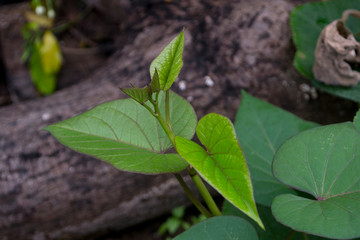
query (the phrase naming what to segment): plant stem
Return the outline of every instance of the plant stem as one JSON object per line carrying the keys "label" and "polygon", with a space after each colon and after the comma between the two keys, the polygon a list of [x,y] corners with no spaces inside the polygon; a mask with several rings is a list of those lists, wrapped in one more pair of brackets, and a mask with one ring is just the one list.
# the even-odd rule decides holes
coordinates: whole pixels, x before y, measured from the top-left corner
{"label": "plant stem", "polygon": [[155,111],[155,116],[159,122],[165,132],[169,138],[173,146],[174,148],[175,146],[175,135],[171,128],[165,121],[160,112],[160,110],[158,106],[157,102],[154,102],[155,101],[150,98],[150,102],[153,104]]}
{"label": "plant stem", "polygon": [[212,216],[212,215],[202,204],[194,195],[187,185],[183,179],[180,174],[176,173],[174,175],[178,181],[188,197],[195,206],[202,214],[208,218]]}
{"label": "plant stem", "polygon": [[211,195],[207,189],[205,185],[197,173],[193,168],[188,168],[188,171],[191,177],[203,198],[209,208],[211,212],[214,216],[218,216],[222,215],[221,212],[217,206]]}
{"label": "plant stem", "polygon": [[165,121],[161,115],[159,115],[155,118],[157,118],[160,124],[163,128],[170,140],[173,146],[174,148],[175,146],[175,135],[172,130],[173,129],[170,129],[167,125]]}
{"label": "plant stem", "polygon": [[166,121],[167,125],[171,128],[170,113],[170,103],[169,96],[170,90],[167,90],[166,93],[165,101],[165,105]]}
{"label": "plant stem", "polygon": [[309,238],[307,234],[303,232],[302,234],[304,239],[305,240],[309,240]]}
{"label": "plant stem", "polygon": [[[155,111],[155,113],[152,111],[150,107],[147,107],[147,108],[159,122],[162,127],[170,140],[173,146],[175,147],[175,135],[171,128],[169,126],[165,121],[160,113],[160,110],[158,106],[157,101],[150,98],[150,101],[154,107]],[[188,197],[197,209],[208,218],[212,216],[211,214],[203,205],[194,195],[188,187],[182,178],[179,174],[175,173],[174,175],[183,189],[187,195]],[[142,105],[145,106],[147,105]]]}
{"label": "plant stem", "polygon": [[[167,135],[171,142],[174,148],[176,148],[175,135],[171,127],[170,121],[169,108],[169,90],[167,90],[166,93],[165,103],[166,121],[165,121],[160,112],[160,110],[156,100],[154,101],[151,97],[149,100],[154,107],[155,111],[153,114],[157,119]],[[187,169],[191,177],[203,198],[206,203],[211,211],[212,215],[217,216],[222,215],[214,200],[201,179],[197,173],[193,168]],[[194,196],[191,192],[185,190],[184,186],[184,182],[179,181],[179,175],[175,175],[181,185],[190,199],[197,208],[206,216],[211,216],[211,214],[205,214],[203,213],[204,209],[208,211]]]}
{"label": "plant stem", "polygon": [[157,117],[156,113],[154,113],[152,109],[147,105],[145,103],[141,105],[146,108],[156,119]]}

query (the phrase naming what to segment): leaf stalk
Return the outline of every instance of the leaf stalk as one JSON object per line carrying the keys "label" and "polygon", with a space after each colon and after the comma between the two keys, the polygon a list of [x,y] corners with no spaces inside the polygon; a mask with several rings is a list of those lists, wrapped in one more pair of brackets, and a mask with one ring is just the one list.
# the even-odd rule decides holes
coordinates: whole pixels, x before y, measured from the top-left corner
{"label": "leaf stalk", "polygon": [[[166,122],[170,129],[171,129],[170,113],[170,103],[169,96],[170,90],[168,90],[166,91],[165,104],[165,108],[166,118]],[[175,145],[174,146],[175,148]]]}
{"label": "leaf stalk", "polygon": [[194,195],[192,191],[189,188],[183,179],[180,174],[176,173],[174,175],[183,189],[186,194],[191,201],[195,206],[204,216],[208,218],[212,216],[212,215]]}
{"label": "leaf stalk", "polygon": [[[203,213],[207,218],[212,216],[218,216],[222,215],[220,211],[208,190],[198,174],[193,168],[188,168],[188,171],[192,179],[210,210],[210,213],[194,195],[187,186],[185,182],[184,182],[179,174],[174,174],[177,179],[184,190],[188,197],[201,213]],[[165,99],[165,107],[166,121],[162,116],[158,105],[156,99],[155,101],[151,98],[149,99],[154,107],[155,111],[154,113],[149,107],[147,109],[152,112],[153,116],[157,119],[171,142],[174,148],[176,148],[175,135],[171,127],[170,114],[170,103],[169,94],[171,92],[167,89]]]}
{"label": "leaf stalk", "polygon": [[209,208],[211,212],[214,216],[218,216],[222,215],[221,211],[220,211],[212,197],[205,185],[198,174],[197,173],[193,168],[189,167],[188,170],[189,173],[192,179],[199,191],[203,198],[205,202]]}

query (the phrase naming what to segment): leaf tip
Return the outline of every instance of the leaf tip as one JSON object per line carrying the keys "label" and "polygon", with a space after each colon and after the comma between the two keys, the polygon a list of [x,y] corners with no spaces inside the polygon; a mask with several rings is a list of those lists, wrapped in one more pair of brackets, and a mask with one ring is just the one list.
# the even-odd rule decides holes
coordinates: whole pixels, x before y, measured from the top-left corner
{"label": "leaf tip", "polygon": [[52,125],[44,127],[40,129],[38,130],[40,131],[49,131],[50,133],[49,127]]}
{"label": "leaf tip", "polygon": [[266,229],[261,219],[259,218],[261,217],[258,217],[258,221],[257,222],[261,229],[265,231],[266,231]]}
{"label": "leaf tip", "polygon": [[241,89],[241,96],[246,98],[247,97],[251,95],[247,93],[248,92],[243,89]]}

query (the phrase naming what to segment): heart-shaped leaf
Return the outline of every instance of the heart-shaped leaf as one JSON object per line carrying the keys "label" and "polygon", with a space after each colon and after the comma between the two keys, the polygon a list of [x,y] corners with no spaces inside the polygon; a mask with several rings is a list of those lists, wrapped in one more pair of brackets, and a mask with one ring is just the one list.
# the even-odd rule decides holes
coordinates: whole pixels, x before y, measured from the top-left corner
{"label": "heart-shaped leaf", "polygon": [[296,240],[302,240],[306,239],[311,240],[322,240],[326,238],[323,238],[311,235],[304,237],[304,233],[296,232],[289,228],[281,224],[275,220],[271,212],[271,208],[260,204],[257,205],[258,212],[265,226],[266,231],[265,231],[255,224],[244,214],[227,201],[225,201],[223,207],[223,214],[226,215],[238,216],[251,223],[257,232],[259,240],[283,240],[287,239]]}
{"label": "heart-shaped leaf", "polygon": [[[49,131],[63,144],[79,152],[91,155],[107,162],[111,164],[120,170],[152,174],[171,172],[177,172],[183,170],[188,164],[177,154],[164,154],[166,150],[172,147],[172,144],[156,119],[143,107],[132,99],[123,99],[102,104],[89,111],[70,119],[49,126],[44,129]],[[170,117],[174,134],[191,139],[194,134],[197,119],[193,109],[188,102],[173,92],[170,92]],[[165,114],[164,93],[160,93],[159,98],[160,111]]]}
{"label": "heart-shaped leaf", "polygon": [[216,216],[203,221],[195,225],[183,233],[177,236],[174,240],[232,240],[236,239],[253,240],[257,240],[258,238],[256,232],[250,223],[241,218],[233,216]]}
{"label": "heart-shaped leaf", "polygon": [[254,201],[252,185],[247,165],[241,149],[237,140],[234,128],[230,120],[221,115],[212,113],[207,115],[200,120],[196,129],[197,136],[201,142],[206,148],[206,150],[194,142],[178,136],[175,138],[176,144],[176,148],[179,154],[197,170],[199,174],[223,196],[255,221],[262,227],[264,227],[258,215]]}
{"label": "heart-shaped leaf", "polygon": [[150,73],[151,77],[154,76],[155,69],[157,69],[159,77],[160,86],[161,90],[167,90],[171,87],[173,83],[177,78],[180,71],[183,65],[182,56],[184,45],[184,32],[181,32],[178,36],[174,38],[152,62],[150,68]]}
{"label": "heart-shaped leaf", "polygon": [[[305,4],[297,7],[291,12],[290,21],[293,35],[293,39],[296,46],[297,50],[294,60],[294,65],[300,73],[302,73],[306,78],[312,79],[312,83],[318,88],[329,93],[358,102],[360,102],[360,84],[352,88],[346,87],[330,86],[319,82],[315,80],[312,72],[315,56],[314,54],[318,38],[323,28],[328,24],[337,19],[340,19],[344,10],[349,9],[360,9],[360,1],[356,0],[335,0],[331,1],[324,1]],[[355,33],[360,32],[360,25],[352,23],[357,20],[351,17],[346,24]]]}
{"label": "heart-shaped leaf", "polygon": [[290,188],[278,182],[272,175],[271,164],[276,151],[284,141],[301,131],[317,126],[315,123],[305,121],[297,117],[292,114],[263,101],[255,98],[243,91],[241,104],[237,113],[234,125],[241,146],[250,170],[253,183],[256,202],[270,207],[273,198],[281,193],[295,193]]}
{"label": "heart-shaped leaf", "polygon": [[310,199],[289,194],[278,195],[272,203],[272,211],[276,219],[282,223],[298,231],[302,231],[324,237],[340,239],[348,239],[360,237],[360,179],[359,175],[360,169],[360,133],[353,124],[348,122],[320,127],[305,131],[285,142],[278,150],[273,161],[273,174],[280,181],[289,186],[312,195],[315,199]]}

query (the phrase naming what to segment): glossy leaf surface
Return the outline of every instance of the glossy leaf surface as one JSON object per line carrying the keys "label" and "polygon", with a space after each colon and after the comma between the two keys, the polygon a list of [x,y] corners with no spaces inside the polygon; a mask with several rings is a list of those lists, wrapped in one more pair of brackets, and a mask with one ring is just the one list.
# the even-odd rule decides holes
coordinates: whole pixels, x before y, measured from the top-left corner
{"label": "glossy leaf surface", "polygon": [[171,87],[173,83],[177,78],[183,64],[182,57],[183,50],[184,46],[184,32],[181,32],[178,36],[174,38],[152,62],[150,68],[150,74],[153,78],[156,68],[159,76],[159,81],[161,90],[167,90]]}
{"label": "glossy leaf surface", "polygon": [[348,239],[360,237],[360,179],[359,175],[360,169],[360,133],[351,122],[329,125],[302,132],[284,143],[276,154],[273,163],[273,172],[275,177],[285,184],[301,191],[311,194],[314,199],[310,199],[289,194],[280,195],[273,200],[272,211],[276,219],[282,223],[296,230],[305,232],[324,237],[340,239]]}
{"label": "glossy leaf surface", "polygon": [[256,232],[251,224],[240,218],[232,216],[220,216],[216,217],[213,217],[203,221],[195,225],[183,233],[177,236],[174,240],[232,240],[236,239],[253,240],[257,240],[258,238]]}
{"label": "glossy leaf surface", "polygon": [[234,125],[241,146],[249,167],[254,187],[254,193],[256,202],[270,207],[273,198],[281,193],[295,193],[290,188],[282,184],[275,179],[272,174],[271,163],[276,151],[284,141],[301,131],[317,126],[317,124],[303,120],[290,113],[270,104],[253,97],[243,91],[241,104],[237,113]]}
{"label": "glossy leaf surface", "polygon": [[178,136],[175,138],[177,151],[187,162],[195,168],[200,175],[222,195],[242,211],[248,215],[261,226],[263,227],[262,223],[258,215],[254,201],[252,185],[247,165],[241,149],[237,140],[234,128],[230,120],[221,115],[212,113],[207,115],[200,120],[196,129],[197,136],[206,149],[191,141]]}
{"label": "glossy leaf surface", "polygon": [[[187,166],[186,162],[180,158],[179,154],[164,154],[166,150],[173,147],[167,136],[155,118],[143,107],[132,99],[123,99],[102,104],[87,112],[75,117],[49,126],[45,129],[49,131],[63,144],[79,152],[94,156],[111,164],[120,170],[152,174],[181,171]],[[176,135],[191,139],[195,131],[196,121],[196,116],[190,104],[172,91],[170,94],[170,117],[173,129]],[[160,103],[164,103],[165,94],[160,93],[159,97]],[[160,104],[161,111],[165,114],[165,108],[164,104]]]}
{"label": "glossy leaf surface", "polygon": [[[316,44],[322,30],[326,25],[337,19],[340,19],[343,11],[347,9],[360,9],[360,1],[356,0],[331,0],[329,1],[315,2],[302,5],[297,7],[291,12],[290,21],[293,35],[293,39],[296,46],[297,50],[294,60],[294,65],[303,75],[312,80],[313,84],[318,88],[324,91],[331,93],[335,95],[355,101],[360,102],[360,84],[351,88],[347,87],[329,86],[314,80],[314,78],[312,70],[314,62]],[[356,18],[351,18],[346,24],[355,34],[360,32],[360,25],[356,23]]]}

